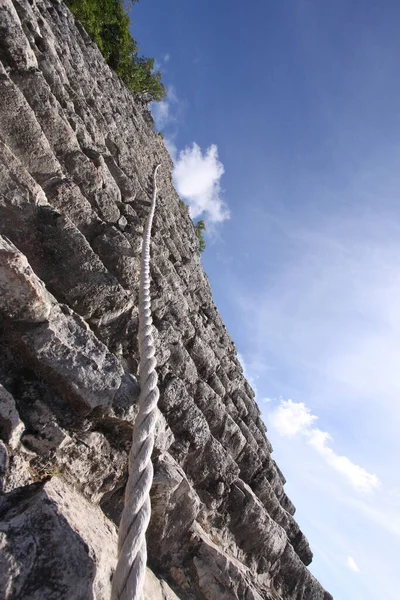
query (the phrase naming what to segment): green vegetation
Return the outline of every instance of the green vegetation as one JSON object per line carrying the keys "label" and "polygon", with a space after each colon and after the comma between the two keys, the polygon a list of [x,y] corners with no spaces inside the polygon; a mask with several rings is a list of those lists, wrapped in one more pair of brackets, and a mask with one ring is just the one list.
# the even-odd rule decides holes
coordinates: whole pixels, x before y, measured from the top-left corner
{"label": "green vegetation", "polygon": [[205,251],[206,246],[203,234],[203,232],[207,229],[203,220],[199,220],[195,225],[195,228],[196,232],[199,242],[199,250],[201,253]]}
{"label": "green vegetation", "polygon": [[[130,91],[134,93],[148,93],[154,101],[162,100],[167,95],[161,80],[161,73],[153,71],[154,59],[140,56],[138,47],[129,30],[130,20],[128,15],[125,11],[122,0],[66,0],[67,5],[76,18],[80,21],[93,41],[97,44],[105,59],[109,65],[125,83]],[[139,0],[130,0],[129,4],[134,4]]]}
{"label": "green vegetation", "polygon": [[[202,254],[206,248],[204,237],[204,231],[206,230],[206,226],[203,220],[199,220],[194,226],[197,237],[199,241],[199,250]],[[184,200],[179,199],[179,206],[181,210],[187,213],[189,210],[189,206],[185,204]]]}
{"label": "green vegetation", "polygon": [[61,475],[61,471],[59,467],[49,461],[41,463],[39,459],[33,459],[28,467],[28,471],[30,475],[34,482],[38,482],[48,478]]}

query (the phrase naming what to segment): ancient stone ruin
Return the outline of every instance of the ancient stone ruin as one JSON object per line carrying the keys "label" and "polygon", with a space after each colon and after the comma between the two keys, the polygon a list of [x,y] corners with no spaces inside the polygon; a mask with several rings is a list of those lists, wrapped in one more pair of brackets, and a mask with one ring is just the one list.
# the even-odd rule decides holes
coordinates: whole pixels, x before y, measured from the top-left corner
{"label": "ancient stone ruin", "polygon": [[145,105],[133,97],[107,65],[85,31],[60,0],[0,0],[0,384],[0,469],[2,494],[0,498],[0,597],[9,600],[107,600],[116,559],[116,528],[121,513],[130,443],[138,396],[137,371],[138,285],[143,226],[149,209],[153,168],[160,162],[158,204],[152,236],[152,303],[161,397],[154,461],[155,475],[152,491],[152,517],[148,534],[149,568],[146,586],[146,600],[174,599],[201,600],[328,600],[332,598],[306,568],[313,558],[308,542],[293,517],[295,510],[284,490],[285,479],[271,456],[272,451],[252,390],[243,375],[236,351],[213,302],[209,284],[201,266],[195,229],[171,182],[172,161]]}

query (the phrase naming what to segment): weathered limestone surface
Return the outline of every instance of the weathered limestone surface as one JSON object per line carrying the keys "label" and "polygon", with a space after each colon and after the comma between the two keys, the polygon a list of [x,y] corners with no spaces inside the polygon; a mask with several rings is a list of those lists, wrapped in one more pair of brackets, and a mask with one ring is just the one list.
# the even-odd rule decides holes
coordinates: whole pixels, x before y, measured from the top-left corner
{"label": "weathered limestone surface", "polygon": [[284,477],[275,463],[252,389],[245,379],[235,350],[212,300],[209,284],[202,270],[194,227],[171,183],[172,162],[160,136],[153,132],[153,122],[142,98],[133,98],[104,62],[97,48],[60,0],[0,0],[0,385],[0,490],[0,596],[6,599],[108,599],[116,552],[116,529],[122,506],[132,425],[136,413],[138,350],[137,346],[139,261],[144,223],[151,195],[151,177],[155,164],[160,162],[159,197],[152,238],[152,298],[160,388],[160,417],[154,454],[155,476],[152,492],[153,513],[148,536],[150,571],[145,596],[150,600],[277,600],[328,600],[332,598],[306,569],[313,555],[293,516],[295,508],[284,492]]}
{"label": "weathered limestone surface", "polygon": [[[98,507],[91,504],[80,494],[68,486],[58,476],[15,489],[0,498],[0,593],[2,598],[25,598],[43,600],[43,598],[81,600],[109,598],[110,582],[116,561],[117,532],[115,526]],[[145,587],[145,600],[177,600],[176,596],[165,581],[159,580],[148,569]]]}

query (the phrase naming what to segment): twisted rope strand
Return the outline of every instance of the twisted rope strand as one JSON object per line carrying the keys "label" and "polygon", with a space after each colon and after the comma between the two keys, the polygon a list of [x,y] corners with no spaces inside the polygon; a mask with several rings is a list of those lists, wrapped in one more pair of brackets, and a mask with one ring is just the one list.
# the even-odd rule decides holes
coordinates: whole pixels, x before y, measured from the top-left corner
{"label": "twisted rope strand", "polygon": [[143,600],[143,590],[147,557],[147,548],[145,535],[150,519],[151,509],[149,496],[153,478],[153,469],[151,458],[154,445],[154,432],[157,419],[156,409],[159,397],[157,382],[155,351],[152,329],[150,290],[150,241],[152,224],[155,210],[157,191],[156,176],[160,165],[156,165],[153,176],[153,194],[151,207],[145,227],[141,260],[141,275],[139,293],[139,349],[140,355],[139,378],[140,386],[139,411],[135,421],[129,458],[129,476],[125,491],[125,501],[118,532],[118,561],[112,584],[111,600]]}

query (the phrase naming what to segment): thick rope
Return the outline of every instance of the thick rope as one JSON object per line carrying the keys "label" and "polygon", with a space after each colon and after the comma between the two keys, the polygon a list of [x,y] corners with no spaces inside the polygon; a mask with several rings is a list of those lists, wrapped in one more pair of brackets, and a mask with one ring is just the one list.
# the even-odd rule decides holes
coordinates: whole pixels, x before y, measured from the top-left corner
{"label": "thick rope", "polygon": [[155,348],[152,333],[152,322],[150,300],[150,241],[152,224],[155,210],[157,190],[156,177],[160,165],[156,165],[153,177],[153,193],[152,202],[144,233],[141,261],[141,274],[139,294],[139,349],[140,355],[139,378],[140,386],[139,409],[133,429],[132,445],[129,457],[129,476],[125,491],[125,502],[119,527],[118,542],[118,561],[112,584],[111,600],[143,600],[143,593],[147,556],[147,550],[145,534],[149,523],[151,510],[149,496],[153,478],[153,469],[151,458],[154,442],[154,432],[157,419],[157,405],[159,394],[157,383]]}

